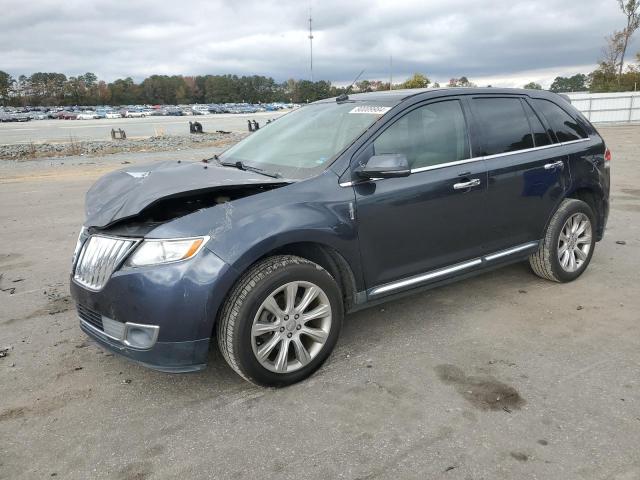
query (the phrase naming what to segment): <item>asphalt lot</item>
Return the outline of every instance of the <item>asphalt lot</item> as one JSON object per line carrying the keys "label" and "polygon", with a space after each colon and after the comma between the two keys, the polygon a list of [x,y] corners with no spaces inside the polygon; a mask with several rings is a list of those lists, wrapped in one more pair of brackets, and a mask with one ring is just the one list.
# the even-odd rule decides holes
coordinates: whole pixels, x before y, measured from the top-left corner
{"label": "asphalt lot", "polygon": [[269,119],[281,116],[283,112],[278,112],[260,112],[252,114],[217,114],[197,116],[159,116],[140,118],[101,119],[95,120],[34,120],[22,123],[0,123],[0,145],[7,144],[30,143],[67,143],[71,141],[94,140],[110,140],[111,129],[124,129],[127,135],[131,139],[162,135],[189,135],[189,121],[198,121],[202,124],[205,131],[212,132],[218,130],[247,132],[247,120],[251,119],[263,124]]}
{"label": "asphalt lot", "polygon": [[[640,479],[640,187],[640,125],[601,128],[612,151],[612,209],[605,239],[597,245],[590,268],[577,282],[561,285],[536,278],[523,263],[348,316],[338,346],[326,365],[309,380],[282,390],[261,389],[248,384],[227,367],[218,351],[212,348],[209,368],[197,374],[171,375],[150,371],[103,352],[81,332],[67,291],[70,257],[83,216],[82,196],[97,176],[128,161],[135,163],[161,158],[200,159],[204,153],[197,150],[158,154],[120,154],[94,159],[77,158],[0,164],[0,348],[9,346],[8,355],[0,360],[0,478],[127,479],[209,478],[316,479]],[[504,397],[495,410],[486,400],[497,392]]]}

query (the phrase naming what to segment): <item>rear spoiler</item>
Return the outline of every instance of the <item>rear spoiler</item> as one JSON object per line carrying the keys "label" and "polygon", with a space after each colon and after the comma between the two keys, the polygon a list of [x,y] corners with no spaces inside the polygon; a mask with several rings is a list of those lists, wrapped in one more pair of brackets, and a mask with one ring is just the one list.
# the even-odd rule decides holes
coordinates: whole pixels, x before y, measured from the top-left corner
{"label": "rear spoiler", "polygon": [[570,104],[572,103],[571,100],[571,99],[568,95],[564,94],[563,95],[562,93],[558,95],[560,96],[566,101]]}

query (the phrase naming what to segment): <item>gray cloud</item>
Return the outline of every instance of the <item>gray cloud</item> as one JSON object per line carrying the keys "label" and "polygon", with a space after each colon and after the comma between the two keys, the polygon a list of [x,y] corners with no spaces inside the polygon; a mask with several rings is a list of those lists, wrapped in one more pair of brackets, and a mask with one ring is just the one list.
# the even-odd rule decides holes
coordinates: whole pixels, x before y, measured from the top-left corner
{"label": "gray cloud", "polygon": [[[297,1],[252,0],[238,1],[192,0],[188,1],[114,0],[36,0],[30,3],[0,0],[0,69],[15,75],[40,71],[60,71],[71,75],[90,71],[107,80],[128,76],[140,79],[152,73],[175,74],[231,73],[268,75],[280,80],[309,77],[309,46],[306,34],[309,3]],[[408,1],[404,2],[361,0],[312,2],[314,22],[314,77],[340,83],[349,82],[364,67],[367,78],[389,78],[389,57],[393,57],[394,78],[399,80],[415,72],[423,72],[441,82],[455,76],[466,75],[472,79],[487,79],[498,85],[518,84],[524,78],[547,82],[556,75],[587,71],[595,65],[607,34],[622,27],[623,21],[615,0],[584,0],[580,2],[504,0],[485,2],[453,0]],[[640,41],[636,38],[630,50],[633,54],[640,49]]]}

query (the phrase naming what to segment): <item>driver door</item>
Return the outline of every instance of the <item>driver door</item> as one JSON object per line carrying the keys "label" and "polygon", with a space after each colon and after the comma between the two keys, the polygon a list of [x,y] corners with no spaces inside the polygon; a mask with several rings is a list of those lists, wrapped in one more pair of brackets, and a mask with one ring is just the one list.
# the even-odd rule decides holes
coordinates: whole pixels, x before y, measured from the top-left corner
{"label": "driver door", "polygon": [[[354,185],[356,197],[359,238],[365,280],[370,297],[383,293],[394,293],[405,288],[439,280],[466,269],[454,266],[469,259],[476,259],[484,253],[483,245],[486,217],[487,171],[483,159],[471,159],[469,131],[462,102],[458,98],[448,99],[419,105],[395,121],[366,146],[363,154],[356,156],[357,163],[365,163],[372,155],[391,154],[402,154],[406,156],[412,172],[409,176],[361,182]],[[453,271],[427,275],[440,269]]]}

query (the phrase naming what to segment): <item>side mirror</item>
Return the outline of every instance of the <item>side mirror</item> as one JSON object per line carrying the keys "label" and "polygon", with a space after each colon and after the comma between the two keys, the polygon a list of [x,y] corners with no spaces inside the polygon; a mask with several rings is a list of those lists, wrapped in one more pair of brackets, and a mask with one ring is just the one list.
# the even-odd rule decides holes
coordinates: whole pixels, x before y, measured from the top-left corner
{"label": "side mirror", "polygon": [[356,175],[364,179],[405,177],[411,175],[411,170],[409,166],[407,158],[404,154],[383,154],[370,157],[366,164],[358,166],[355,171]]}

